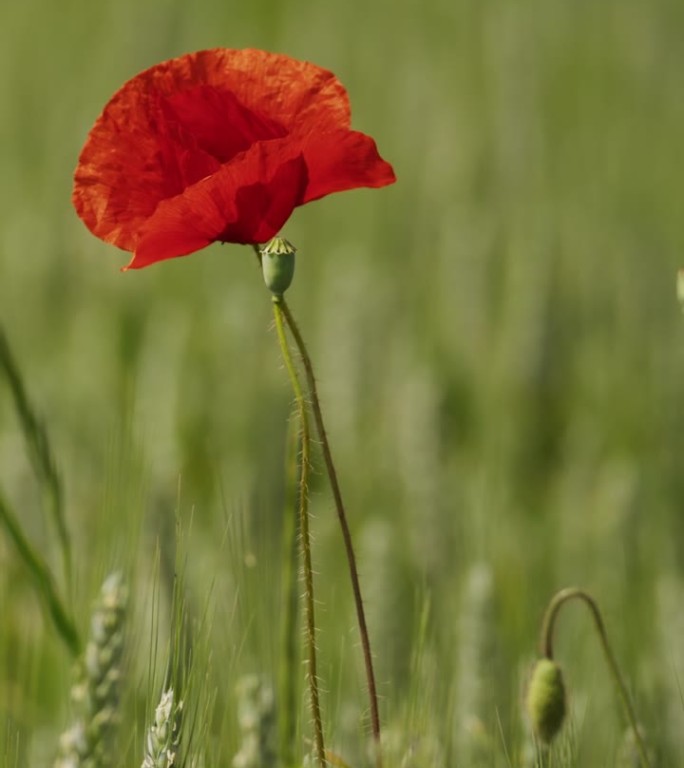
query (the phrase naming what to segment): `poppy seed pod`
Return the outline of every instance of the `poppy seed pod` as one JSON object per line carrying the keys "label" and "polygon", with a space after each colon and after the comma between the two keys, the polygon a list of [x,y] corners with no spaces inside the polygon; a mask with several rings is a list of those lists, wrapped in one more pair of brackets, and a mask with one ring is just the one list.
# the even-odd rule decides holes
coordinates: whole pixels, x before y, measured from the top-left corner
{"label": "poppy seed pod", "polygon": [[526,702],[527,709],[534,732],[541,741],[549,745],[562,726],[566,713],[566,699],[562,673],[559,666],[549,658],[543,658],[536,663],[529,684]]}
{"label": "poppy seed pod", "polygon": [[262,270],[265,283],[274,296],[281,297],[289,287],[293,278],[295,266],[295,247],[284,238],[276,236],[264,248],[260,249]]}

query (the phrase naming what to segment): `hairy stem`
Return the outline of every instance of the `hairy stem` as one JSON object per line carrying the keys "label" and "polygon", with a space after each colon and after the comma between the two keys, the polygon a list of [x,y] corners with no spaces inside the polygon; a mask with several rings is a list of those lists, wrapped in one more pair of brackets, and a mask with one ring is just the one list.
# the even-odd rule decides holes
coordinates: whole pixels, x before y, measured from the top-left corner
{"label": "hairy stem", "polygon": [[568,588],[558,592],[552,599],[547,608],[543,622],[541,636],[541,652],[548,660],[553,660],[553,643],[555,623],[561,607],[570,600],[577,599],[583,602],[589,609],[594,621],[611,675],[617,688],[631,728],[633,732],[642,768],[651,768],[644,742],[639,729],[636,715],[614,654],[610,645],[607,634],[599,608],[593,597],[583,590],[576,588]]}
{"label": "hairy stem", "polygon": [[310,540],[308,504],[308,476],[310,457],[310,433],[306,403],[297,372],[287,342],[283,320],[282,302],[274,297],[273,306],[276,329],[283,357],[294,393],[300,422],[301,436],[301,452],[299,496],[300,537],[302,553],[305,595],[306,631],[308,666],[308,680],[314,729],[315,748],[319,765],[324,768],[326,763],[318,686],[315,638],[316,629],[315,620],[313,575]]}
{"label": "hairy stem", "polygon": [[297,676],[295,672],[300,663],[297,640],[299,597],[297,581],[298,541],[299,529],[297,515],[299,507],[299,485],[301,477],[301,469],[299,460],[300,444],[300,430],[294,419],[291,419],[288,431],[286,459],[286,500],[284,513],[282,550],[283,566],[283,588],[282,595],[284,614],[282,630],[282,649],[280,671],[280,745],[281,757],[285,768],[291,768],[295,763],[295,751],[297,696]]}
{"label": "hairy stem", "polygon": [[380,768],[381,764],[380,741],[380,723],[376,684],[370,643],[362,597],[354,548],[335,467],[323,420],[322,412],[313,367],[304,340],[286,302],[282,299],[279,305],[300,354],[305,371],[311,405],[318,434],[321,443],[326,469],[330,482],[338,518],[342,532],[350,576],[365,665],[370,705],[371,726],[376,750],[376,765]]}

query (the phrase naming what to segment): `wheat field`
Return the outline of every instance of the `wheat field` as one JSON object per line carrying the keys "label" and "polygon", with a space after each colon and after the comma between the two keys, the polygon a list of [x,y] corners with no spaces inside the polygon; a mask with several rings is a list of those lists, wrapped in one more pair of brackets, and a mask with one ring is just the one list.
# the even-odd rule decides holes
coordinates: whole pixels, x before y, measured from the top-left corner
{"label": "wheat field", "polygon": [[[283,657],[285,537],[292,511],[287,449],[293,402],[272,323],[271,303],[248,247],[223,244],[137,272],[121,273],[128,255],[93,238],[71,209],[72,174],[86,134],[110,95],[128,78],[160,60],[208,47],[257,47],[308,60],[334,71],[350,92],[355,127],[372,135],[397,173],[396,186],[338,194],[297,210],[284,233],[299,248],[296,276],[287,298],[309,345],[357,552],[378,678],[386,767],[446,768],[639,766],[625,716],[588,613],[580,605],[566,608],[557,628],[556,651],[568,688],[569,715],[550,753],[536,751],[522,703],[546,605],[557,590],[575,585],[591,593],[600,607],[655,768],[684,765],[684,618],[684,318],[675,296],[676,271],[683,266],[684,6],[678,1],[405,0],[362,2],[168,0],[7,0],[0,9],[0,322],[36,423],[24,419],[9,377],[0,370],[0,497],[43,562],[82,642],[70,648],[57,628],[42,585],[4,522],[0,539],[0,764],[17,768],[55,765],[60,741],[84,703],[70,695],[90,630],[113,626],[97,647],[99,664],[121,664],[104,728],[108,750],[88,765],[138,766],[145,758],[149,727],[159,751],[176,717],[177,765],[298,767],[311,760],[311,728],[300,648]],[[365,681],[344,555],[320,451],[315,443],[310,491],[323,722],[328,748],[352,768],[371,765]],[[294,706],[286,707],[297,747],[291,764],[278,752],[283,664],[296,680]],[[55,524],[55,482],[65,530]],[[40,451],[40,434],[48,435],[50,462]],[[171,677],[183,688],[162,698]]]}

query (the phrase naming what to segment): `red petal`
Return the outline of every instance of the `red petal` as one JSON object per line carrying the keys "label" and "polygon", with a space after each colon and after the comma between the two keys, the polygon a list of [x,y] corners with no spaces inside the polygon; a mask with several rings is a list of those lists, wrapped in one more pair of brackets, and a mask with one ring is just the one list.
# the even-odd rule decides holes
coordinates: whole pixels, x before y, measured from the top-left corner
{"label": "red petal", "polygon": [[[350,111],[346,91],[332,73],[309,63],[257,50],[216,49],[190,54],[156,65],[128,81],[112,98],[93,127],[84,146],[75,175],[73,201],[78,214],[95,235],[126,250],[134,250],[140,228],[163,200],[177,195],[186,186],[211,173],[235,152],[245,149],[251,140],[268,138],[296,128],[298,133],[330,131],[349,127]],[[170,123],[165,110],[169,107],[185,117]],[[225,129],[236,122],[236,134]]]}
{"label": "red petal", "polygon": [[288,130],[317,127],[320,132],[349,127],[351,116],[347,92],[333,73],[308,62],[297,60],[282,54],[276,54],[254,49],[235,50],[231,49],[211,49],[182,56],[159,64],[140,74],[121,89],[120,93],[137,80],[143,82],[146,90],[157,90],[168,96],[201,83],[229,91],[247,108],[275,121]]}
{"label": "red petal", "polygon": [[303,149],[309,175],[309,181],[303,202],[308,202],[332,193],[360,187],[381,187],[394,183],[396,179],[392,166],[382,159],[372,138],[362,133],[354,131],[340,131],[326,134],[311,133],[304,143]]}
{"label": "red petal", "polygon": [[180,92],[169,97],[165,100],[169,120],[179,125],[196,142],[197,146],[219,160],[223,164],[258,141],[284,137],[288,133],[279,123],[243,106],[233,94],[225,89],[206,85],[201,85]]}
{"label": "red petal", "polygon": [[236,221],[229,224],[219,238],[221,241],[249,244],[265,243],[275,236],[285,224],[295,207],[301,203],[307,181],[307,170],[303,157],[299,155],[281,166],[272,178],[267,181],[258,181],[239,189],[235,198],[237,213]]}
{"label": "red petal", "polygon": [[159,98],[140,96],[146,106],[131,110],[115,96],[92,129],[82,151],[76,173],[72,200],[78,214],[95,235],[126,250],[134,250],[138,230],[155,210],[160,201],[180,193],[186,186],[216,171],[221,163],[193,144],[193,139],[184,134],[181,127],[165,120]]}
{"label": "red petal", "polygon": [[279,231],[294,209],[302,201],[307,181],[307,169],[298,147],[288,143],[286,139],[257,144],[209,177],[188,188],[180,195],[161,202],[154,214],[142,228],[134,257],[127,268],[139,268],[167,259],[189,254],[215,241],[243,243],[264,243]]}

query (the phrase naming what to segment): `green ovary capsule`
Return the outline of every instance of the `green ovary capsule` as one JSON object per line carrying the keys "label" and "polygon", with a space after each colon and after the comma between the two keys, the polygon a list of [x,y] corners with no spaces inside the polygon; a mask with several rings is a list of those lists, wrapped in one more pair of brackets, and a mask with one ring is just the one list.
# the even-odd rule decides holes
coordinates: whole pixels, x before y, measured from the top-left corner
{"label": "green ovary capsule", "polygon": [[263,276],[267,287],[277,297],[281,297],[289,287],[293,278],[295,266],[295,255],[296,249],[284,238],[276,237],[260,250]]}

